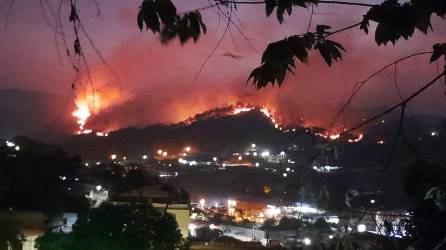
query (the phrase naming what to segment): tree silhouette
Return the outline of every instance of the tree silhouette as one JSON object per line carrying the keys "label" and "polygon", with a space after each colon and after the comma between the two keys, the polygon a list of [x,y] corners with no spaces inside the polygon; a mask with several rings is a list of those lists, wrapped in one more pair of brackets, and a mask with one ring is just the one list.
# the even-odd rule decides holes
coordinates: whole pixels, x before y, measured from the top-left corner
{"label": "tree silhouette", "polygon": [[68,191],[67,183],[62,178],[69,176],[73,176],[83,165],[79,156],[71,156],[56,147],[37,142],[31,139],[23,137],[19,137],[14,140],[20,147],[19,152],[12,148],[0,146],[0,176],[4,188],[0,195],[0,208],[4,209],[33,210],[49,212],[56,212],[75,211],[83,208],[89,204],[85,198],[74,195]]}
{"label": "tree silhouette", "polygon": [[0,227],[0,249],[21,249],[22,245],[21,245],[24,240],[23,236],[19,231],[15,222],[11,221],[2,221]]}
{"label": "tree silhouette", "polygon": [[169,250],[179,250],[188,249],[186,242],[182,239],[181,234],[177,227],[175,219],[170,214],[162,214],[148,204],[134,204],[118,206],[110,204],[103,204],[98,208],[92,209],[86,213],[80,215],[79,219],[73,226],[73,232],[67,234],[60,232],[48,232],[37,240],[37,248],[40,250],[54,250],[58,249],[73,250],[123,249],[142,250],[150,249]]}
{"label": "tree silhouette", "polygon": [[[390,43],[394,44],[401,39],[410,39],[416,29],[425,34],[432,29],[430,17],[434,14],[444,18],[446,14],[446,2],[441,0],[413,0],[409,2],[401,3],[396,0],[387,0],[375,5],[351,2],[312,0],[278,0],[248,1],[214,0],[212,4],[207,7],[184,13],[177,13],[174,4],[169,0],[143,0],[136,20],[141,31],[144,25],[154,33],[159,33],[163,42],[167,42],[178,36],[182,44],[193,38],[195,43],[202,33],[206,33],[206,28],[199,11],[209,8],[223,6],[231,13],[237,9],[237,5],[247,5],[260,4],[264,5],[267,18],[275,11],[279,23],[283,24],[285,12],[290,16],[294,7],[306,8],[323,4],[335,4],[365,6],[370,8],[360,21],[348,27],[334,31],[330,31],[331,27],[327,25],[317,25],[315,31],[289,37],[269,44],[263,54],[260,66],[254,69],[249,76],[248,80],[253,79],[253,84],[259,89],[265,87],[269,84],[275,85],[276,83],[280,86],[285,78],[286,72],[292,73],[296,66],[295,61],[306,62],[309,50],[317,50],[330,67],[335,60],[342,59],[342,54],[345,50],[343,46],[337,42],[327,39],[331,35],[358,27],[367,34],[370,27],[370,22],[376,22],[375,39],[377,45]],[[446,56],[445,50],[446,44],[435,44],[431,62],[435,61],[443,55]],[[230,20],[230,16],[218,9],[221,13]]]}

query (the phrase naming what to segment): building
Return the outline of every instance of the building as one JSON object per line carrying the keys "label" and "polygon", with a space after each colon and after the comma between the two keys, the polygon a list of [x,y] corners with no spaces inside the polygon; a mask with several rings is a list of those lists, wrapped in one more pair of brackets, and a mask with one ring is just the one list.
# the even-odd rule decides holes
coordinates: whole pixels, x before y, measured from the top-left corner
{"label": "building", "polygon": [[16,210],[2,210],[0,213],[0,225],[6,230],[18,235],[21,239],[20,243],[15,243],[9,242],[9,249],[34,250],[35,240],[39,237],[45,233],[45,221],[48,217],[44,214],[39,212],[15,211]]}
{"label": "building", "polygon": [[188,237],[188,228],[190,221],[190,198],[188,193],[182,189],[177,190],[171,186],[164,184],[157,184],[155,185],[150,185],[128,191],[124,193],[116,194],[111,197],[111,201],[115,203],[120,203],[133,200],[147,201],[162,212],[166,211],[175,217],[179,229],[184,238]]}

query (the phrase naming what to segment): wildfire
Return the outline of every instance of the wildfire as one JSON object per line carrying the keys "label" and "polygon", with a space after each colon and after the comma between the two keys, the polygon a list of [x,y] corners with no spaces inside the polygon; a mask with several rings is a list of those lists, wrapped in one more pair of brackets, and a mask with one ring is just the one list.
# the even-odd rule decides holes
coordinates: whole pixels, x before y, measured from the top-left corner
{"label": "wildfire", "polygon": [[99,137],[104,137],[108,136],[108,133],[103,131],[95,131],[91,128],[87,128],[87,123],[93,116],[106,109],[113,105],[119,104],[121,95],[118,89],[111,86],[107,86],[107,88],[103,88],[99,90],[91,91],[93,90],[85,90],[81,92],[76,97],[74,101],[76,108],[72,113],[72,116],[76,118],[77,130],[74,132],[79,135],[91,134],[95,132],[94,134]]}
{"label": "wildfire", "polygon": [[88,134],[92,133],[92,129],[86,129],[85,127],[87,120],[91,117],[92,113],[92,110],[89,99],[93,99],[94,103],[98,97],[94,96],[89,96],[86,98],[78,98],[75,100],[75,104],[77,108],[72,114],[77,120],[76,122],[78,125],[78,130],[75,132],[78,134]]}
{"label": "wildfire", "polygon": [[358,142],[362,140],[364,136],[363,134],[360,134],[357,138],[353,139],[348,139],[349,144],[350,143],[354,143]]}
{"label": "wildfire", "polygon": [[248,112],[254,109],[255,108],[247,107],[244,107],[240,108],[235,108],[233,112],[234,115],[236,115],[244,112]]}
{"label": "wildfire", "polygon": [[340,138],[340,134],[333,134],[328,137],[332,140],[338,140],[336,139]]}
{"label": "wildfire", "polygon": [[[272,123],[276,129],[282,130],[282,127],[277,121],[274,117],[271,111],[266,107],[261,107],[259,108],[260,112],[264,114],[267,118],[269,118]],[[258,107],[256,107],[244,106],[240,107],[240,104],[238,104],[237,107],[235,107],[232,113],[234,115],[236,115],[244,112],[248,112],[260,107]]]}

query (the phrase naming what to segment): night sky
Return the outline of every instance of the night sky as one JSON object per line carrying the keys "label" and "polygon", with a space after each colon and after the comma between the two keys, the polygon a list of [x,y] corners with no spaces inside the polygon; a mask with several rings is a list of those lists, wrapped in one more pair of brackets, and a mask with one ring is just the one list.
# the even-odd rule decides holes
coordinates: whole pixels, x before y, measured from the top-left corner
{"label": "night sky", "polygon": [[[167,123],[181,121],[196,113],[215,107],[233,104],[240,101],[266,105],[287,117],[291,121],[297,121],[302,115],[308,123],[325,126],[333,117],[333,113],[348,97],[355,84],[383,66],[398,58],[420,51],[431,51],[434,43],[443,42],[446,35],[446,24],[436,16],[432,18],[434,31],[427,36],[418,31],[410,41],[399,41],[396,46],[377,46],[372,32],[368,36],[358,28],[333,36],[333,40],[340,42],[347,50],[342,61],[329,68],[318,54],[312,52],[308,65],[298,64],[295,76],[288,74],[282,88],[269,87],[258,91],[250,84],[245,84],[250,71],[259,65],[261,55],[268,43],[282,39],[287,36],[306,32],[310,11],[295,6],[291,17],[286,16],[284,24],[280,25],[274,15],[266,19],[264,6],[239,6],[235,21],[242,29],[253,49],[233,25],[195,82],[194,79],[201,65],[217,43],[225,28],[225,19],[220,20],[213,10],[203,10],[204,20],[208,27],[208,33],[195,44],[189,42],[183,46],[176,40],[167,45],[161,44],[158,36],[149,32],[139,32],[136,22],[136,16],[141,0],[109,0],[99,1],[101,16],[97,16],[95,1],[83,1],[79,3],[81,19],[95,44],[122,81],[118,83],[112,73],[100,61],[95,51],[82,39],[94,82],[94,85],[108,102],[89,121],[90,126],[111,129],[132,125],[141,125],[162,122]],[[0,11],[0,89],[29,89],[71,97],[80,94],[70,87],[75,73],[65,55],[61,39],[57,39],[61,49],[60,56],[57,51],[49,8],[44,6],[50,25],[44,20],[39,1],[16,0],[10,12],[9,21],[6,26],[6,6],[2,5]],[[367,84],[352,106],[357,110],[370,110],[394,104],[399,100],[393,81],[393,70],[388,70]],[[403,95],[407,96],[436,75],[437,69],[435,64],[429,65],[429,56],[422,56],[400,64],[398,68],[398,79]],[[358,22],[368,8],[321,5],[314,12],[312,30],[316,24],[331,25],[335,30]],[[413,111],[442,115],[446,114],[445,84],[438,84],[417,99],[411,106]],[[68,21],[69,6],[62,6],[62,15],[67,42],[71,48],[74,37]],[[175,1],[180,12],[209,4],[204,0]],[[49,1],[57,10],[57,1]],[[381,1],[362,1],[374,4]]]}

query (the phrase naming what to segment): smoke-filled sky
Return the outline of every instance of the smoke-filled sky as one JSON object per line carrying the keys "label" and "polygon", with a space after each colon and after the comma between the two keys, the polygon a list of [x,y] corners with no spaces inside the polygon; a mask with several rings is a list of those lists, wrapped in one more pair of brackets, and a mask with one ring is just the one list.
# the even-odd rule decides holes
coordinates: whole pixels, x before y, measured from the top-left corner
{"label": "smoke-filled sky", "polygon": [[[88,121],[90,127],[113,129],[125,126],[177,122],[214,107],[223,106],[241,101],[267,105],[293,121],[302,117],[311,124],[325,125],[333,118],[333,114],[348,97],[356,83],[395,59],[420,51],[430,51],[434,43],[446,41],[446,21],[433,16],[433,31],[427,36],[417,31],[411,40],[398,42],[396,46],[377,46],[372,33],[368,35],[358,29],[352,30],[335,35],[332,39],[343,44],[347,51],[343,60],[329,68],[318,54],[312,52],[308,64],[298,64],[295,76],[288,75],[281,89],[269,87],[258,91],[250,84],[245,84],[250,71],[259,65],[261,55],[268,43],[282,39],[287,36],[306,32],[310,15],[310,10],[295,7],[291,17],[286,16],[284,24],[280,25],[274,15],[266,19],[264,5],[238,6],[237,17],[232,20],[242,29],[243,35],[233,25],[194,82],[195,77],[201,65],[218,42],[225,28],[225,22],[211,9],[202,12],[209,31],[195,44],[190,42],[183,46],[176,40],[165,46],[159,41],[159,37],[148,31],[139,32],[136,23],[136,16],[141,0],[98,0],[101,15],[98,17],[95,1],[79,1],[80,17],[95,45],[122,82],[118,83],[112,72],[103,64],[84,36],[82,42],[97,93],[108,100],[107,106]],[[0,89],[29,89],[72,97],[76,95],[71,87],[75,74],[65,54],[60,37],[55,40],[54,21],[49,7],[40,5],[39,1],[16,0],[10,11],[7,24],[7,5],[0,5]],[[383,108],[397,102],[399,98],[395,89],[393,70],[388,70],[366,85],[352,107],[361,110]],[[397,75],[402,94],[406,96],[431,79],[437,72],[436,64],[428,65],[429,56],[421,56],[399,64]],[[358,22],[368,9],[361,7],[344,7],[321,4],[315,11],[312,21],[312,29],[318,24],[331,25],[335,30]],[[445,84],[439,84],[418,98],[412,105],[413,111],[439,114],[446,114]],[[175,1],[180,12],[208,5],[206,0]],[[68,46],[72,47],[74,36],[68,22],[68,6],[62,5],[62,15]],[[59,1],[46,1],[57,11]],[[379,3],[380,1],[363,0],[368,3]],[[56,42],[62,50],[58,54]]]}

